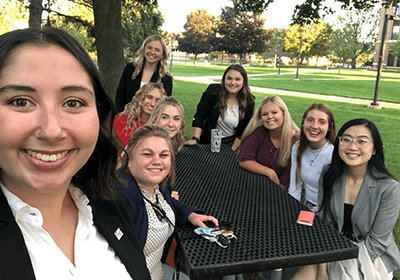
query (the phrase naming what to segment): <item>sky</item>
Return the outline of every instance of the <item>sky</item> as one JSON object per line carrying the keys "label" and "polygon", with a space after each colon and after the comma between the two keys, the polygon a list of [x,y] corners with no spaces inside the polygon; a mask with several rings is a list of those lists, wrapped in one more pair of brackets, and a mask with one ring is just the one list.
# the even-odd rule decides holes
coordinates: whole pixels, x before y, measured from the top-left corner
{"label": "sky", "polygon": [[[163,31],[174,32],[183,32],[184,30],[183,26],[187,19],[187,15],[197,9],[206,9],[208,13],[218,17],[221,13],[221,8],[227,6],[232,6],[232,1],[228,0],[158,0],[159,11],[163,14],[165,22],[162,27]],[[295,5],[303,2],[303,0],[276,0],[270,4],[265,14],[264,15],[266,19],[266,28],[285,28],[290,24]]]}

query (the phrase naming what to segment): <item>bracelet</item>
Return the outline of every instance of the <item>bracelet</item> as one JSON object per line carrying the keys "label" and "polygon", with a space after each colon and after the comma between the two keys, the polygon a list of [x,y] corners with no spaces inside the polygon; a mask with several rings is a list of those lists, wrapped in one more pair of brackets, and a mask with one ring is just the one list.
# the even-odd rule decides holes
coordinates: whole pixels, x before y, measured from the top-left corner
{"label": "bracelet", "polygon": [[200,138],[195,136],[191,136],[193,137],[190,139],[195,140],[199,145],[200,141]]}

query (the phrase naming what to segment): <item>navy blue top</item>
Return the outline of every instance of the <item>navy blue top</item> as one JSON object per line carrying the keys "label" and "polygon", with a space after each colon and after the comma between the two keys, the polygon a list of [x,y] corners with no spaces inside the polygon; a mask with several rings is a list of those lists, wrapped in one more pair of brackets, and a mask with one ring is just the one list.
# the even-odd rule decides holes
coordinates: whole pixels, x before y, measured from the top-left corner
{"label": "navy blue top", "polygon": [[[143,197],[136,181],[128,170],[121,169],[117,171],[117,176],[120,178],[121,182],[115,184],[116,189],[127,199],[131,207],[133,220],[134,229],[133,229],[136,234],[140,245],[144,248],[148,233],[148,217]],[[160,188],[161,193],[166,201],[171,207],[175,215],[176,222],[178,225],[182,225],[188,221],[188,216],[193,212],[202,212],[195,208],[187,205],[181,201],[172,198],[170,190],[167,188]]]}

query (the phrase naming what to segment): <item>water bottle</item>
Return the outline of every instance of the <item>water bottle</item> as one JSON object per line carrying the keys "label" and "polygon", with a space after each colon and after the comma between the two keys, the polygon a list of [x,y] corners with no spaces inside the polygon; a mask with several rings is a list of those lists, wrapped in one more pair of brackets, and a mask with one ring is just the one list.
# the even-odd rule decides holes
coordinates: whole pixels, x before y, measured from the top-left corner
{"label": "water bottle", "polygon": [[221,134],[219,129],[211,129],[211,152],[215,152],[218,153],[220,152],[221,144]]}

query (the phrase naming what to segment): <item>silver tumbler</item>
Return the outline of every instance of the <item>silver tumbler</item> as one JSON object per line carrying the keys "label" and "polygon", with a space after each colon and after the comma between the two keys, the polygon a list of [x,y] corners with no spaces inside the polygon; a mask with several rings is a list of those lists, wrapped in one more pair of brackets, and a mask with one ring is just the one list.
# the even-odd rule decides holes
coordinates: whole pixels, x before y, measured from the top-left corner
{"label": "silver tumbler", "polygon": [[221,144],[221,134],[219,129],[211,129],[211,152],[215,152],[218,153],[220,152]]}

